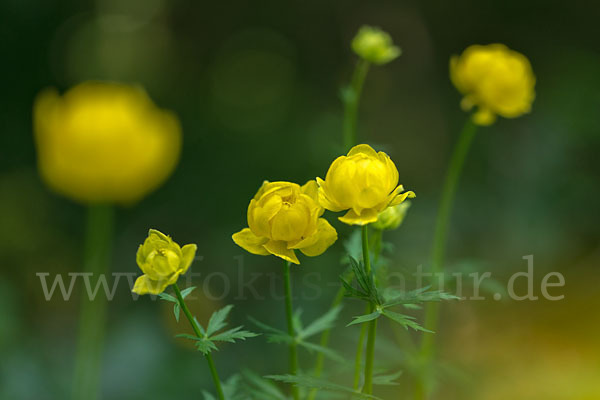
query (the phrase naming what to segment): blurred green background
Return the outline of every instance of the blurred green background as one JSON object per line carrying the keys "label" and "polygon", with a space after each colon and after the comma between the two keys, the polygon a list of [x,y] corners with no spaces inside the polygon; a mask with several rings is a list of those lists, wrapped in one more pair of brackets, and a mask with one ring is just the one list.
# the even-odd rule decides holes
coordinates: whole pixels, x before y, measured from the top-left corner
{"label": "blurred green background", "polygon": [[[41,88],[55,86],[62,91],[85,79],[105,79],[141,83],[159,106],[177,112],[183,125],[184,143],[180,165],[167,183],[135,207],[118,209],[112,271],[138,272],[134,254],[150,226],[172,234],[179,243],[197,243],[203,260],[193,265],[194,284],[202,287],[205,275],[219,271],[229,276],[231,288],[225,299],[199,298],[190,305],[202,322],[222,304],[234,303],[233,323],[249,325],[246,314],[284,328],[283,301],[271,293],[271,279],[280,279],[280,264],[275,258],[246,255],[229,237],[246,225],[246,205],[264,179],[302,182],[324,174],[333,158],[342,153],[340,90],[349,79],[356,60],[348,45],[362,23],[385,28],[403,50],[403,56],[388,65],[372,68],[366,82],[360,113],[360,138],[389,153],[399,169],[401,183],[418,194],[402,228],[387,236],[396,248],[389,266],[395,271],[414,271],[418,265],[428,265],[437,202],[451,148],[466,117],[459,107],[460,96],[448,80],[448,58],[471,44],[500,42],[527,55],[537,77],[537,97],[531,114],[515,120],[501,120],[478,134],[460,183],[448,246],[448,264],[490,271],[502,282],[527,266],[522,256],[534,254],[536,295],[544,273],[558,271],[565,275],[566,287],[554,290],[566,298],[561,301],[467,301],[447,305],[439,337],[443,367],[437,399],[595,400],[600,398],[599,282],[600,113],[600,7],[592,2],[504,1],[322,1],[206,2],[150,0],[44,1],[1,0],[0,5],[1,102],[0,169],[0,399],[65,399],[71,383],[80,284],[69,302],[57,296],[46,302],[36,272],[63,273],[81,271],[84,208],[49,192],[38,178],[31,124],[31,105]],[[109,309],[102,381],[104,399],[197,398],[200,389],[212,389],[207,367],[199,355],[174,335],[188,328],[174,321],[170,306],[144,297],[134,302],[126,285],[120,284]],[[295,299],[309,320],[325,312],[337,287],[332,286],[343,268],[339,262],[349,229],[336,222],[341,240],[321,258],[307,259],[293,273],[298,293],[305,275],[319,272],[319,294]],[[226,346],[214,356],[223,379],[246,367],[262,375],[286,372],[287,349],[258,338],[235,346]],[[406,371],[399,386],[377,391],[384,399],[400,398],[410,388],[411,373],[404,364],[404,351],[387,322],[379,333],[377,365]],[[342,328],[363,306],[348,301],[333,341],[335,348],[351,359],[359,327]],[[264,298],[239,298],[237,284],[262,271],[254,286]],[[213,294],[224,292],[223,280],[216,278],[208,285]],[[304,353],[302,363],[308,369],[314,359]],[[242,277],[235,256],[243,255]]]}

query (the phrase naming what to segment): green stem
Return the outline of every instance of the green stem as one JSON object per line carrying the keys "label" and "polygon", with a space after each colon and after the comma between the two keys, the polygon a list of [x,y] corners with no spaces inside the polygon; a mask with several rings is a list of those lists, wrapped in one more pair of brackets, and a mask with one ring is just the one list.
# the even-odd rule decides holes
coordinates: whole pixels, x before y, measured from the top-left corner
{"label": "green stem", "polygon": [[[172,285],[173,287],[180,306],[189,322],[195,334],[199,338],[204,337],[201,332],[193,316],[188,308],[186,304],[179,288],[176,283]],[[221,382],[218,375],[214,362],[210,353],[207,353],[205,356],[208,363],[211,374],[218,398],[221,400],[225,400],[224,394],[221,386]]]}
{"label": "green stem", "polygon": [[[316,378],[320,377],[322,373],[324,365],[325,357],[323,353],[319,352],[317,355],[317,359],[315,363],[314,374]],[[329,309],[332,309],[340,305],[344,297],[345,292],[345,288],[342,286],[340,286]],[[329,340],[331,333],[331,328],[325,330],[321,335],[320,342],[320,346],[324,347],[328,347]],[[315,388],[310,390],[307,400],[314,400],[319,389]],[[348,280],[352,275],[351,269],[349,269],[343,274],[344,280]]]}
{"label": "green stem", "polygon": [[369,62],[361,59],[358,62],[356,66],[349,86],[344,96],[344,119],[343,123],[344,143],[345,150],[347,150],[356,145],[358,141],[357,128],[358,110],[360,98],[365,79],[369,68]]}
{"label": "green stem", "polygon": [[[72,390],[72,399],[77,400],[94,400],[99,399],[102,352],[103,348],[107,300],[98,286],[98,291],[93,299],[84,293],[81,298],[75,365]],[[95,205],[88,208],[86,225],[84,251],[84,272],[89,274],[90,287],[92,291],[96,289],[100,279],[105,279],[105,275],[109,270],[109,264],[114,223],[114,209],[108,205]]]}
{"label": "green stem", "polygon": [[[290,263],[284,260],[284,275],[285,297],[286,314],[288,333],[293,339],[289,346],[289,367],[291,375],[297,375],[298,367],[298,361],[296,337],[293,320],[293,313],[291,289],[290,274]],[[299,392],[297,386],[292,386],[292,393],[294,400],[299,400]]]}
{"label": "green stem", "polygon": [[[444,184],[435,227],[432,261],[432,286],[437,282],[436,277],[443,272],[443,263],[450,216],[458,181],[466,158],[478,127],[473,122],[470,116],[460,134],[457,144],[455,145]],[[423,368],[421,379],[418,379],[415,395],[415,400],[425,400],[428,394],[430,363],[434,356],[435,344],[435,335],[425,334],[423,338],[419,354],[419,359]],[[441,303],[435,302],[426,303],[424,327],[435,332],[438,324]]]}
{"label": "green stem", "polygon": [[[354,382],[353,387],[355,390],[359,390],[360,386],[361,371],[362,363],[362,356],[364,349],[364,342],[367,335],[368,328],[369,324],[365,323],[361,325],[361,329],[358,342],[357,347],[355,358],[354,375]],[[367,303],[365,314],[371,313],[371,305]]]}
{"label": "green stem", "polygon": [[[374,353],[377,319],[375,319],[367,323],[369,324],[365,363],[364,377],[365,381],[363,391],[366,394],[372,394],[372,379],[373,371]],[[362,228],[362,241],[363,259],[365,270],[368,274],[372,274],[369,251],[368,230],[368,225],[364,225]],[[373,304],[369,304],[369,313],[373,312],[375,308]]]}

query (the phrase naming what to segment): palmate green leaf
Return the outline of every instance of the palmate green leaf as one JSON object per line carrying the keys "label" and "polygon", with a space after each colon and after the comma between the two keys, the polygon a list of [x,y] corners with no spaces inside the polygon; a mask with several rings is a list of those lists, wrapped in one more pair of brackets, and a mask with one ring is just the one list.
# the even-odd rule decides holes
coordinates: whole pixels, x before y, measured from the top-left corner
{"label": "palmate green leaf", "polygon": [[394,321],[405,327],[406,329],[411,328],[416,331],[420,331],[430,333],[434,333],[434,332],[423,327],[416,322],[414,317],[398,313],[386,309],[382,310],[382,314],[393,321]]}
{"label": "palmate green leaf", "polygon": [[260,335],[242,329],[242,325],[220,333],[216,332],[226,326],[225,320],[230,311],[233,306],[229,305],[213,313],[209,321],[206,331],[194,316],[193,320],[201,334],[201,337],[188,334],[180,334],[175,336],[179,338],[183,338],[195,341],[195,347],[205,355],[214,350],[219,350],[214,342],[226,342],[235,343],[236,340],[244,340]]}
{"label": "palmate green leaf", "polygon": [[342,277],[341,278],[343,285],[346,290],[345,296],[357,298],[374,304],[379,305],[383,302],[378,289],[372,272],[368,274],[363,264],[352,257],[350,257],[351,268],[358,286],[354,287]]}
{"label": "palmate green leaf", "polygon": [[244,340],[248,338],[259,336],[259,334],[243,330],[241,330],[243,326],[238,326],[238,327],[225,331],[211,337],[210,338],[211,341],[220,341],[233,343],[237,340]]}
{"label": "palmate green leaf", "polygon": [[378,310],[375,311],[369,314],[353,317],[354,319],[350,323],[346,325],[347,327],[352,325],[359,324],[373,320],[380,317],[382,315],[382,311]]}
{"label": "palmate green leaf", "polygon": [[392,374],[382,375],[377,375],[373,377],[373,381],[372,381],[374,385],[399,385],[399,383],[394,381],[396,381],[402,374],[402,370]]}
{"label": "palmate green leaf", "polygon": [[322,390],[343,393],[348,394],[351,398],[362,399],[376,399],[381,400],[378,397],[358,392],[351,388],[329,382],[330,381],[315,378],[303,375],[291,375],[288,374],[284,375],[269,375],[264,377],[266,378],[285,383],[289,383],[295,386],[310,388],[314,388]]}
{"label": "palmate green leaf", "polygon": [[304,329],[299,331],[297,335],[299,339],[307,338],[326,330],[334,327],[334,323],[338,317],[343,306],[340,305],[336,307],[331,309],[326,313],[312,322]]}
{"label": "palmate green leaf", "polygon": [[[267,338],[267,343],[288,344],[295,342],[300,346],[311,352],[317,352],[321,353],[326,357],[334,361],[341,362],[346,361],[339,354],[332,350],[316,344],[303,340],[304,337],[291,337],[288,333],[263,323],[251,317],[248,317],[254,324],[265,331],[265,335]],[[326,320],[331,318],[330,314],[326,319]],[[314,331],[313,327],[310,331]]]}
{"label": "palmate green leaf", "polygon": [[218,352],[218,348],[214,342],[208,339],[200,339],[202,340],[198,340],[195,344],[196,348],[205,355],[213,351],[213,350],[217,350]]}
{"label": "palmate green leaf", "polygon": [[228,305],[223,308],[214,312],[210,317],[206,331],[206,335],[210,336],[223,328],[227,325],[226,319],[228,315],[233,307],[233,305]]}

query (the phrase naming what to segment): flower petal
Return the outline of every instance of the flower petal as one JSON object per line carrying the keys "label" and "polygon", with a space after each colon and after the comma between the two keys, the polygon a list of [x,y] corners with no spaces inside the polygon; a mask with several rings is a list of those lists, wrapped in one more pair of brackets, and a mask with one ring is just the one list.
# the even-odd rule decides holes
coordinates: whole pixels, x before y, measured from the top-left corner
{"label": "flower petal", "polygon": [[180,274],[185,274],[192,263],[194,259],[198,247],[194,244],[188,244],[182,247],[182,256],[180,268],[179,270]]}
{"label": "flower petal", "polygon": [[313,257],[321,254],[337,240],[337,231],[330,225],[328,221],[323,218],[319,218],[318,223],[317,230],[314,235],[302,241],[294,246],[294,248],[298,248],[305,255]]}
{"label": "flower petal", "polygon": [[346,209],[328,196],[328,192],[326,184],[327,183],[320,178],[316,178],[319,185],[318,196],[318,201],[321,207],[331,211],[336,212],[345,210]]}
{"label": "flower petal", "polygon": [[146,275],[142,275],[137,278],[133,289],[131,291],[140,295],[148,294],[152,294],[156,295],[162,293],[166,288],[169,284],[169,280],[155,281],[151,279]]}
{"label": "flower petal", "polygon": [[269,240],[263,247],[270,253],[287,261],[297,264],[299,264],[299,261],[293,249],[287,249],[287,243],[284,241]]}
{"label": "flower petal", "polygon": [[337,218],[342,222],[349,225],[364,225],[377,221],[378,213],[376,209],[366,209],[362,210],[361,214],[359,215],[354,212],[351,208],[344,216]]}
{"label": "flower petal", "polygon": [[415,193],[411,191],[408,191],[401,194],[396,195],[391,201],[388,206],[390,207],[395,206],[401,203],[407,198],[414,198],[416,197]]}
{"label": "flower petal", "polygon": [[363,154],[367,156],[368,157],[377,158],[377,154],[375,150],[370,146],[366,144],[360,144],[355,146],[348,152],[347,156],[349,157],[356,154]]}
{"label": "flower petal", "polygon": [[269,255],[270,253],[265,249],[263,245],[268,242],[267,238],[256,236],[249,228],[245,228],[231,236],[234,242],[245,250],[253,254],[262,255]]}

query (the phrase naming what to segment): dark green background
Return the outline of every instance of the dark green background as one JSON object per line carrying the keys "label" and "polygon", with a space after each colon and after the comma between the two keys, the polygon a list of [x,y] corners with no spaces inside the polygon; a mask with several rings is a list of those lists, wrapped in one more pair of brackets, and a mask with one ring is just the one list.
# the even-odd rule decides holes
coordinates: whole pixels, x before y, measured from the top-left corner
{"label": "dark green background", "polygon": [[[449,238],[448,263],[490,271],[502,282],[527,266],[522,256],[534,254],[537,296],[543,274],[558,270],[566,277],[565,300],[528,302],[503,301],[463,302],[448,306],[439,335],[442,357],[452,372],[444,375],[438,399],[596,399],[600,397],[598,343],[599,216],[600,82],[599,7],[592,2],[512,1],[311,1],[217,2],[117,0],[69,1],[1,0],[0,7],[1,100],[0,115],[0,399],[64,399],[69,390],[80,285],[71,301],[45,301],[36,272],[65,273],[80,271],[84,208],[49,192],[38,178],[31,127],[31,106],[36,93],[48,85],[64,90],[85,79],[106,79],[141,83],[159,106],[176,111],[184,129],[182,159],[170,180],[135,207],[118,209],[112,271],[137,272],[134,253],[151,226],[171,234],[180,243],[196,242],[204,259],[192,268],[203,275],[193,281],[201,286],[207,273],[222,272],[231,278],[232,293],[222,301],[196,300],[191,306],[202,321],[222,304],[235,303],[234,322],[249,325],[247,314],[284,328],[283,303],[270,295],[270,276],[279,276],[280,263],[276,259],[245,254],[230,239],[231,234],[246,226],[245,213],[249,200],[264,179],[302,182],[324,174],[333,158],[342,153],[340,88],[348,81],[356,60],[348,46],[355,32],[364,23],[383,27],[403,50],[403,56],[386,66],[372,68],[367,79],[360,111],[360,138],[389,153],[398,167],[402,184],[418,193],[404,225],[387,237],[396,246],[390,268],[411,272],[419,265],[428,265],[437,201],[451,149],[466,116],[458,107],[460,97],[448,80],[448,58],[471,44],[503,43],[529,57],[537,78],[537,97],[531,114],[514,120],[503,119],[479,132],[469,156],[457,196]],[[204,360],[172,336],[187,328],[175,325],[169,306],[146,298],[133,302],[126,286],[121,284],[110,306],[102,388],[106,399],[197,398],[200,389],[212,389]],[[285,372],[287,351],[258,337],[240,345],[225,347],[214,356],[224,379],[245,366],[261,374]],[[337,222],[341,240],[323,257],[303,260],[293,272],[298,292],[303,275],[319,271],[323,293],[316,299],[296,299],[309,320],[325,311],[336,288],[327,286],[341,271],[342,241],[351,231]],[[379,365],[403,370],[403,350],[386,323],[382,323]],[[341,328],[363,308],[349,302],[334,336],[335,347],[351,359],[358,328]],[[267,299],[236,299],[238,272],[234,257],[244,254],[244,273],[264,272],[255,285]],[[411,374],[401,377],[402,386],[378,392],[385,398],[403,398]],[[215,278],[214,291],[222,289],[221,281]],[[313,360],[305,357],[302,364],[308,369]]]}

